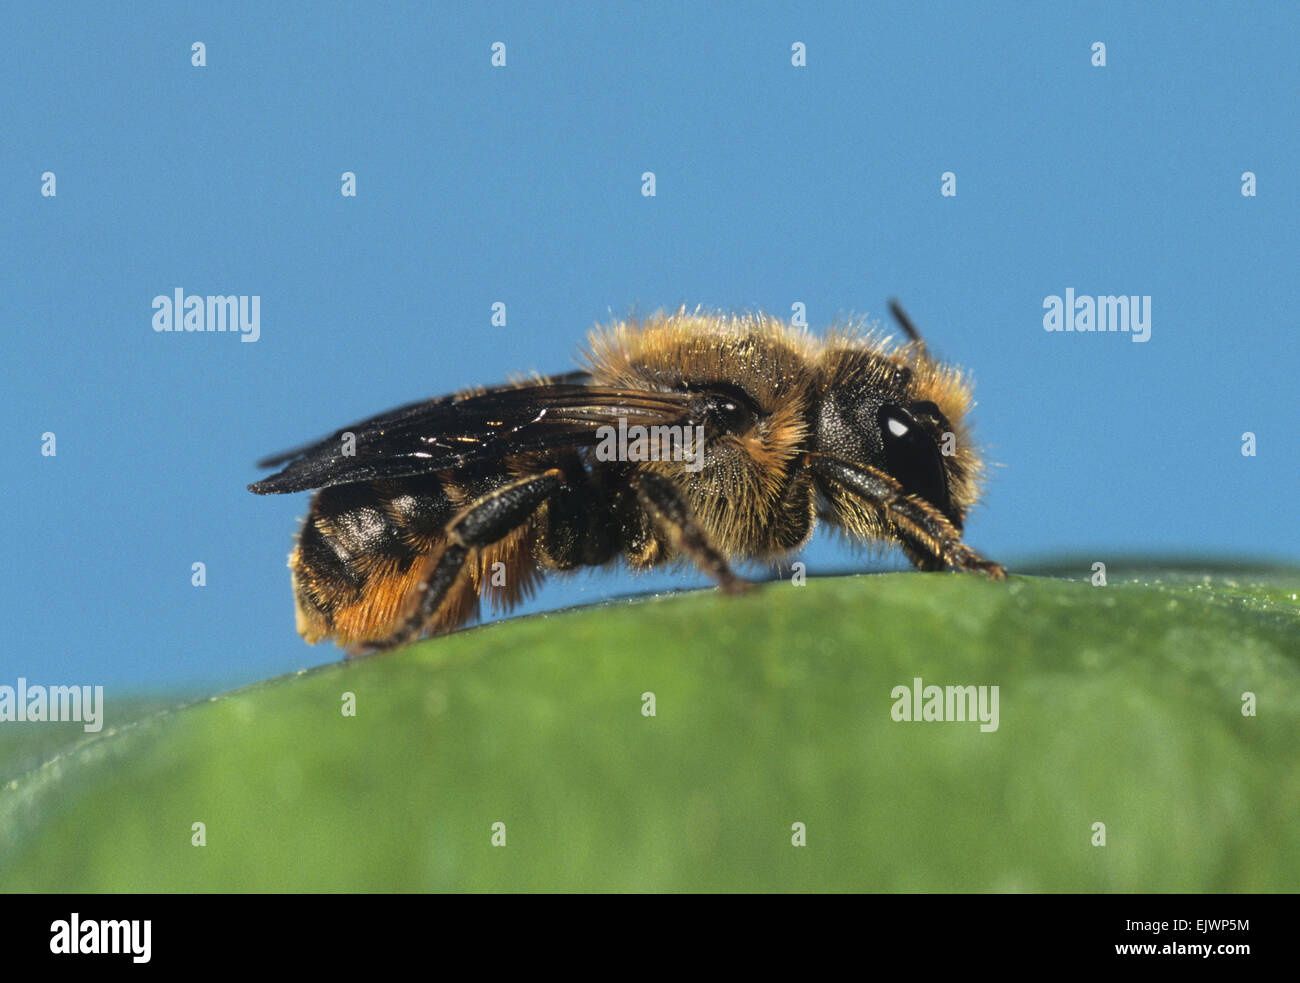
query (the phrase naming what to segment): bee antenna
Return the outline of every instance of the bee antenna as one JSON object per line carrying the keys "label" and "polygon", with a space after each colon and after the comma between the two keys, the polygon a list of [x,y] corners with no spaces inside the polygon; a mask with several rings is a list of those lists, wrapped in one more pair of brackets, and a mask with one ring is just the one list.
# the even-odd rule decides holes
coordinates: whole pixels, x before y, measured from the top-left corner
{"label": "bee antenna", "polygon": [[891,313],[909,339],[917,345],[922,354],[928,354],[926,345],[915,325],[896,299],[890,297],[889,306]]}

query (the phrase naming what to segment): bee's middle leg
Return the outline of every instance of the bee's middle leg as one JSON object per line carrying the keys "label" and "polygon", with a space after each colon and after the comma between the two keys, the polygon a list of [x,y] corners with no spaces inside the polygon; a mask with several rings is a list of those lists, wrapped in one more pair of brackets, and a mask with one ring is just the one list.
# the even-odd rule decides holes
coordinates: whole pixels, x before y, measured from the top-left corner
{"label": "bee's middle leg", "polygon": [[485,494],[460,511],[445,527],[445,545],[430,575],[417,586],[418,600],[416,608],[399,629],[387,639],[372,645],[376,649],[389,649],[412,642],[419,637],[456,581],[471,550],[492,545],[526,522],[543,502],[564,484],[564,473],[556,467],[537,475],[518,479],[502,485]]}
{"label": "bee's middle leg", "polygon": [[724,556],[709,541],[692,516],[688,505],[676,487],[668,480],[657,475],[642,472],[633,479],[638,498],[657,525],[667,534],[673,545],[716,581],[721,589],[728,593],[740,593],[750,589],[753,585],[733,572]]}

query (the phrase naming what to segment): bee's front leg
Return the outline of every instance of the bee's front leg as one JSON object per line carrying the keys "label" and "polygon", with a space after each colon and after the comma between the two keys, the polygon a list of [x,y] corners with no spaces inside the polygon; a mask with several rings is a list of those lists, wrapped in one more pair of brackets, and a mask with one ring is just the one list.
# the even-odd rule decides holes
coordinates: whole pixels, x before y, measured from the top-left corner
{"label": "bee's front leg", "polygon": [[938,509],[920,497],[907,494],[899,482],[878,469],[853,464],[821,454],[808,454],[809,464],[823,480],[833,481],[854,494],[866,504],[884,513],[899,531],[905,551],[914,564],[922,569],[951,569],[982,573],[994,580],[1006,579],[1006,571],[1000,564],[986,559],[962,541],[960,533]]}

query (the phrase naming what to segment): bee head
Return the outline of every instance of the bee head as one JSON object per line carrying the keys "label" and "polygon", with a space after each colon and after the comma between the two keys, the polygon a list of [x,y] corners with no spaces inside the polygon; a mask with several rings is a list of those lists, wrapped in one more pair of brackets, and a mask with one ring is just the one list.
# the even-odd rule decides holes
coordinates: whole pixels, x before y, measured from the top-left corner
{"label": "bee head", "polygon": [[965,514],[974,498],[977,463],[961,422],[969,401],[969,390],[960,377],[925,359],[909,360],[886,356],[878,350],[839,352],[819,409],[816,442],[819,452],[883,472],[899,483],[907,494],[921,497],[945,515],[958,531],[963,528]]}

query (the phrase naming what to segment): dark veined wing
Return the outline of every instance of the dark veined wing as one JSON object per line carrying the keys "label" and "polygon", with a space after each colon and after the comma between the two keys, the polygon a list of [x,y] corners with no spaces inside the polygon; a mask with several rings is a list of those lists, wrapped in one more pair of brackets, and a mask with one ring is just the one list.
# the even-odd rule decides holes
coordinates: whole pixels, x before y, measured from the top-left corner
{"label": "dark veined wing", "polygon": [[[427,413],[429,409],[437,405],[467,398],[465,392],[404,404],[384,413],[341,428],[328,437],[284,451],[257,461],[255,466],[263,468],[278,467],[327,443],[338,440],[347,432],[357,433],[363,429],[396,425],[406,418]],[[582,384],[590,381],[590,373],[579,370],[537,379],[537,385]],[[487,391],[496,392],[511,390],[514,386],[499,386]]]}
{"label": "dark veined wing", "polygon": [[[452,396],[406,405],[338,431],[319,442],[265,459],[259,466],[286,465],[280,472],[248,486],[256,494],[283,494],[336,485],[455,469],[513,454],[557,448],[592,446],[600,441],[600,427],[617,425],[625,419],[627,427],[684,424],[690,415],[690,397],[685,393],[666,393],[547,381],[541,384],[505,387],[467,396]],[[344,455],[343,435],[354,434],[354,454]],[[557,379],[581,378],[578,372]]]}

